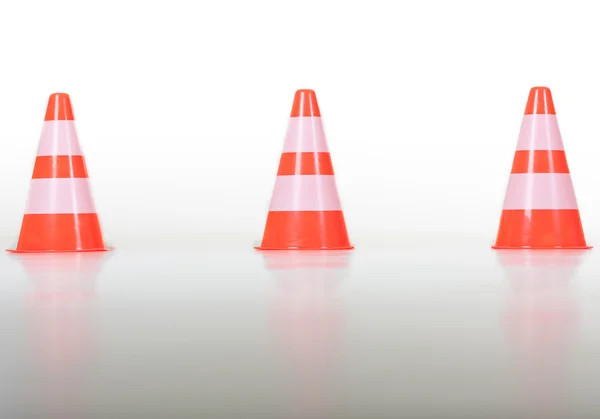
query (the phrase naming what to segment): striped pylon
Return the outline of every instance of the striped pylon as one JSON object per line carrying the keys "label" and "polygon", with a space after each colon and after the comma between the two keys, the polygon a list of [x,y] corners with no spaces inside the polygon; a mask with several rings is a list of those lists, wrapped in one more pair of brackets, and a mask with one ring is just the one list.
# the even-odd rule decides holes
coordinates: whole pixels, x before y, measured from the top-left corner
{"label": "striped pylon", "polygon": [[337,190],[331,158],[328,148],[315,92],[311,90],[298,90],[295,95],[283,151],[281,158],[261,246],[257,249],[266,250],[289,249],[351,249],[341,205]]}
{"label": "striped pylon", "polygon": [[578,207],[550,90],[545,87],[533,87],[530,92],[519,136],[511,173],[508,184],[498,234],[494,248],[499,249],[523,248],[540,249],[563,248],[581,249],[588,248],[584,235]]}
{"label": "striped pylon", "polygon": [[72,108],[69,96],[64,93],[55,93],[50,96],[32,177],[29,193],[17,248],[13,252],[56,252],[101,251],[108,250],[105,245],[91,192],[89,186],[85,160],[79,145]]}

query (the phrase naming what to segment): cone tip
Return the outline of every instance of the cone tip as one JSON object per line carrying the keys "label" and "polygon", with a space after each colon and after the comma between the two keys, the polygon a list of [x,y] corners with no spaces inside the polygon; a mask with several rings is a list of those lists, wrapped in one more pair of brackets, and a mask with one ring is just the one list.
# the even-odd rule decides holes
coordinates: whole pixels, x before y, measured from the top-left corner
{"label": "cone tip", "polygon": [[525,115],[536,114],[546,114],[555,115],[556,113],[552,97],[552,94],[549,88],[544,86],[535,86],[530,89],[530,91],[525,111]]}
{"label": "cone tip", "polygon": [[45,117],[45,121],[64,120],[74,120],[74,117],[71,104],[70,98],[67,93],[52,93],[49,98],[47,109]]}
{"label": "cone tip", "polygon": [[293,117],[321,117],[320,112],[317,100],[315,91],[311,89],[300,89],[296,91],[293,104],[292,109],[290,116]]}

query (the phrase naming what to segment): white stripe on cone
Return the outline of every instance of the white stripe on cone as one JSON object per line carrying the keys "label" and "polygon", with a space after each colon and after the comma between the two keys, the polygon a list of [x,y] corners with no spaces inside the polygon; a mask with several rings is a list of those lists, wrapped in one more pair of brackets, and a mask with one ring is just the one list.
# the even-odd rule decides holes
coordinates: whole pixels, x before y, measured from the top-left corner
{"label": "white stripe on cone", "polygon": [[25,214],[63,214],[86,213],[96,213],[96,209],[94,204],[89,186],[88,178],[50,178],[46,179],[32,179]]}
{"label": "white stripe on cone", "polygon": [[545,209],[549,210],[578,209],[577,203],[572,183],[570,174],[542,173],[527,173],[523,174],[510,174],[503,210],[508,210],[528,210]]}
{"label": "white stripe on cone", "polygon": [[283,152],[329,152],[323,127],[322,120],[320,117],[291,117],[289,121]]}
{"label": "white stripe on cone", "polygon": [[336,211],[342,209],[335,182],[335,176],[331,175],[293,175],[289,176],[277,176],[272,199],[270,207],[270,211]]}
{"label": "white stripe on cone", "polygon": [[525,115],[522,123],[517,146],[517,150],[562,150],[564,149],[556,115],[537,114],[533,115]]}
{"label": "white stripe on cone", "polygon": [[43,127],[37,154],[37,156],[78,155],[82,155],[75,126],[75,121],[70,120],[66,121],[45,121]]}

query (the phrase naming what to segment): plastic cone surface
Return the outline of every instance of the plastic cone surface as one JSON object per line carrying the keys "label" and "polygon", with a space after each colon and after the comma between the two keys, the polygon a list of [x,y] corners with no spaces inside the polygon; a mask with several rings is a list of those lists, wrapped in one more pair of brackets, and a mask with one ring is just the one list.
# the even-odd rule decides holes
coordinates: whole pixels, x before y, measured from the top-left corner
{"label": "plastic cone surface", "polygon": [[342,209],[336,186],[332,162],[323,128],[320,111],[314,90],[298,90],[295,96],[288,128],[262,242],[259,250],[284,250],[291,249],[308,250],[349,249],[353,248],[349,241]]}
{"label": "plastic cone surface", "polygon": [[533,87],[530,92],[520,133],[509,180],[497,238],[494,248],[499,249],[578,249],[589,248],[586,244],[577,203],[550,90],[545,87]]}
{"label": "plastic cone surface", "polygon": [[100,251],[111,250],[106,248],[88,181],[88,175],[84,157],[79,145],[72,108],[69,96],[64,93],[55,93],[50,96],[32,177],[30,189],[17,248],[12,252],[61,252]]}

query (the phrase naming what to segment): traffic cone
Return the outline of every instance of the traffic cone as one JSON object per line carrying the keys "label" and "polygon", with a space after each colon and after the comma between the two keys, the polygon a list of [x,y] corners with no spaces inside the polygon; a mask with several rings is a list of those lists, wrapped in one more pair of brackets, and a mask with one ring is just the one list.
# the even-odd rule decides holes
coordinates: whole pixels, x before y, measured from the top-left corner
{"label": "traffic cone", "polygon": [[258,250],[285,250],[289,249],[308,250],[337,250],[354,248],[349,241],[342,209],[336,186],[332,163],[323,128],[319,107],[314,90],[298,90],[295,95],[286,137],[261,245]]}
{"label": "traffic cone", "polygon": [[497,238],[493,249],[589,249],[585,240],[576,199],[557,121],[555,109],[550,90],[545,87],[533,87],[530,92],[522,124],[507,190]]}
{"label": "traffic cone", "polygon": [[64,93],[55,93],[50,96],[32,177],[29,193],[17,248],[11,251],[16,253],[101,251],[110,250],[105,245],[88,181],[88,175],[83,154],[79,145],[72,108],[69,96]]}

